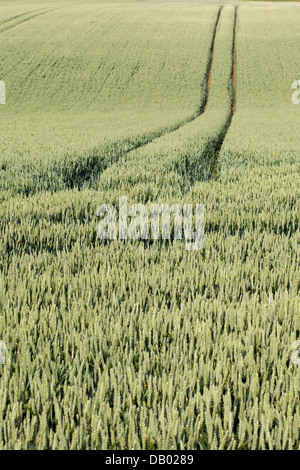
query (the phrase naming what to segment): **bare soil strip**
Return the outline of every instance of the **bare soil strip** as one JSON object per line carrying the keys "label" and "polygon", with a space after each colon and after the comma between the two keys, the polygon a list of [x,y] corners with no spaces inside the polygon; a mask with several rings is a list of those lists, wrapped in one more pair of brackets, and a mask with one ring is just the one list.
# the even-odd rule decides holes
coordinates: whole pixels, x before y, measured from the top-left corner
{"label": "bare soil strip", "polygon": [[237,19],[237,15],[238,7],[235,7],[234,20],[233,35],[232,58],[232,75],[231,92],[232,96],[231,101],[231,112],[226,125],[224,134],[216,149],[215,157],[212,165],[209,180],[214,180],[215,179],[219,156],[225,139],[231,124],[234,115],[236,110],[236,73],[237,69],[236,58],[236,37]]}

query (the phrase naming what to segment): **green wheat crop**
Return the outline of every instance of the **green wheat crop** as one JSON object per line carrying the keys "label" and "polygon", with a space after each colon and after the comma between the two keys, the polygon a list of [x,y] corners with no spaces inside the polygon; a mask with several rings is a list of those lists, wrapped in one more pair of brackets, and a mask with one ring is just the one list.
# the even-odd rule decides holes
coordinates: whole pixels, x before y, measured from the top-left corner
{"label": "green wheat crop", "polygon": [[[300,366],[292,363],[292,343],[300,338],[299,214],[299,108],[291,103],[291,83],[299,77],[298,63],[300,7],[296,4],[244,3],[160,3],[126,2],[82,4],[34,3],[24,6],[0,4],[0,79],[7,83],[7,104],[0,107],[0,338],[7,346],[6,364],[0,366],[0,449],[300,449]],[[96,237],[97,207],[104,202],[117,205],[119,196],[128,195],[128,203],[205,204],[205,242],[202,251],[186,251],[183,241],[101,241]],[[236,90],[233,85],[234,36],[236,43]],[[209,90],[207,86],[210,61],[212,65]]]}

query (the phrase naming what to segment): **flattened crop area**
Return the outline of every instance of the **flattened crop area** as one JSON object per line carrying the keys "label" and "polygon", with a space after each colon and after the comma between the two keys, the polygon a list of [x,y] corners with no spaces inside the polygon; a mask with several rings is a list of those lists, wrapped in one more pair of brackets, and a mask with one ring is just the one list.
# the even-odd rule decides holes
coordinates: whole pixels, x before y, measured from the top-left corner
{"label": "flattened crop area", "polygon": [[[67,6],[56,2],[24,7],[0,5],[0,80],[6,81],[7,103],[0,106],[0,338],[6,345],[6,363],[0,365],[0,449],[299,449],[300,415],[299,393],[300,367],[292,361],[293,345],[299,338],[300,325],[299,230],[299,107],[291,103],[291,83],[298,78],[299,4],[244,3],[225,5],[129,3]],[[183,241],[117,240],[101,242],[96,235],[96,208],[104,202],[117,206],[120,195],[127,195],[128,203],[205,204],[205,241],[202,250],[186,251]]]}

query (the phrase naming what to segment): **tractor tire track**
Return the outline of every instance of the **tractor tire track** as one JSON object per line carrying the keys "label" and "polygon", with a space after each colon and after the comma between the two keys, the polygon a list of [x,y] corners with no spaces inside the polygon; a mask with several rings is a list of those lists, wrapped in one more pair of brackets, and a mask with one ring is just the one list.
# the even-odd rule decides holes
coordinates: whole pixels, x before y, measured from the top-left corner
{"label": "tractor tire track", "polygon": [[232,81],[232,118],[235,113],[236,107],[236,72],[237,68],[236,57],[236,37],[237,17],[237,8],[236,6],[235,13],[234,25],[233,42],[233,60]]}
{"label": "tractor tire track", "polygon": [[21,17],[28,15],[32,13],[35,13],[42,10],[45,10],[45,8],[41,9],[33,10],[14,16],[9,18],[5,20],[0,21],[0,26],[4,24],[15,20]]}
{"label": "tractor tire track", "polygon": [[205,112],[207,105],[210,87],[211,76],[213,64],[213,58],[215,42],[217,30],[219,23],[221,12],[224,6],[220,6],[218,11],[217,16],[214,27],[213,35],[210,50],[207,67],[206,77],[204,86],[205,90],[204,96],[201,104],[197,112],[182,122],[170,128],[163,130],[145,142],[142,142],[133,149],[125,153],[122,157],[134,150],[144,147],[149,144],[167,135],[171,134],[176,131],[195,120],[199,117]]}
{"label": "tractor tire track", "polygon": [[210,173],[209,180],[214,180],[216,176],[216,171],[218,164],[219,157],[223,144],[232,122],[232,120],[236,110],[236,73],[237,69],[236,52],[236,32],[237,26],[238,6],[235,7],[234,18],[233,34],[232,55],[232,63],[231,86],[231,111],[225,126],[224,134],[218,144],[216,148],[215,156],[212,164]]}
{"label": "tractor tire track", "polygon": [[[0,33],[2,33],[13,28],[22,24],[32,19],[50,12],[58,10],[60,8],[56,8],[54,9],[53,9],[41,12],[24,19],[12,25],[8,25],[8,26],[1,29],[0,28]],[[21,14],[20,16],[22,16]],[[10,21],[12,21],[11,19]]]}
{"label": "tractor tire track", "polygon": [[208,64],[206,77],[207,77],[205,94],[203,106],[200,109],[199,116],[205,112],[206,110],[210,88],[212,71],[213,65],[213,61],[215,42],[218,27],[221,13],[223,6],[221,6],[218,12],[217,19],[215,25],[212,42],[210,50],[210,56]]}
{"label": "tractor tire track", "polygon": [[[223,7],[223,5],[219,7],[213,30],[213,34],[210,47],[206,73],[205,75],[204,86],[205,92],[202,101],[197,111],[192,116],[181,122],[171,127],[155,132],[149,138],[143,139],[141,136],[141,140],[128,150],[120,153],[114,163],[127,156],[134,151],[145,147],[150,144],[155,142],[164,137],[172,134],[178,130],[191,123],[204,114],[206,109],[209,95],[211,76],[213,65],[213,59],[215,43],[220,17]],[[96,158],[91,165],[83,171],[84,175],[80,186],[70,184],[67,189],[72,189],[75,187],[83,187],[90,182],[90,177],[86,176],[92,172],[94,181],[107,167],[103,166],[99,167],[99,163]]]}
{"label": "tractor tire track", "polygon": [[[223,6],[223,5],[219,7],[213,29],[213,33],[209,53],[206,72],[203,87],[205,91],[202,100],[198,109],[193,115],[181,122],[171,127],[165,128],[152,133],[152,135],[145,139],[141,136],[141,140],[127,150],[119,153],[114,163],[134,151],[142,148],[160,139],[173,133],[196,120],[198,118],[205,113],[207,106],[210,90],[211,78],[213,66],[213,62],[215,43],[218,27]],[[81,172],[80,182],[74,178],[68,178],[68,182],[67,189],[79,188],[84,187],[91,182],[91,175],[93,175],[93,181],[109,166],[109,163],[105,164],[102,160],[101,164],[96,154],[87,165],[83,165]],[[59,8],[49,10],[33,15],[30,17],[22,20],[15,24],[1,30],[0,33],[10,29],[34,18],[59,9]],[[32,193],[29,189],[28,195]],[[78,172],[74,167],[74,171]]]}

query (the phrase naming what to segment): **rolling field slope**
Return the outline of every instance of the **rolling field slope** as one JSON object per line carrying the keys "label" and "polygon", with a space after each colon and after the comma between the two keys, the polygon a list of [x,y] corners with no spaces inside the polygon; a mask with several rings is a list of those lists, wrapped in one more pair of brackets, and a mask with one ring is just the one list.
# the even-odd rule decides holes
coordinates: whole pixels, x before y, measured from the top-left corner
{"label": "rolling field slope", "polygon": [[[7,346],[6,364],[0,366],[0,449],[300,449],[300,366],[292,363],[292,343],[299,339],[300,326],[299,231],[299,109],[291,101],[291,83],[297,79],[300,5],[263,3],[213,4],[195,3],[94,5],[73,7],[42,2],[38,7],[48,12],[0,33],[0,73],[8,88],[7,104],[0,107],[0,338]],[[97,207],[104,202],[118,206],[119,195],[127,195],[128,203],[205,204],[205,242],[202,251],[187,251],[182,240],[101,241],[96,237]],[[0,4],[4,19],[18,14],[16,6],[10,10]]]}
{"label": "rolling field slope", "polygon": [[205,90],[204,83],[207,72],[212,38],[218,10],[216,6],[191,6],[188,10],[182,5],[164,5],[158,10],[151,6],[82,6],[61,8],[49,5],[43,14],[17,26],[11,21],[11,28],[1,33],[0,65],[8,91],[8,104],[0,114],[0,128],[6,128],[0,143],[0,166],[5,168],[0,177],[0,187],[16,192],[28,194],[41,189],[55,190],[76,186],[76,181],[88,176],[96,169],[104,168],[130,150],[192,119],[200,113],[203,106]]}
{"label": "rolling field slope", "polygon": [[253,4],[241,7],[239,14],[239,22],[240,26],[237,47],[238,71],[239,86],[237,90],[237,113],[234,119],[223,149],[221,164],[222,168],[227,171],[239,169],[241,173],[254,171],[264,171],[264,167],[272,167],[273,172],[285,170],[286,173],[299,171],[299,108],[293,104],[291,99],[292,91],[291,87],[299,73],[299,65],[296,52],[300,36],[299,26],[300,12],[299,6],[278,4],[272,5]]}

